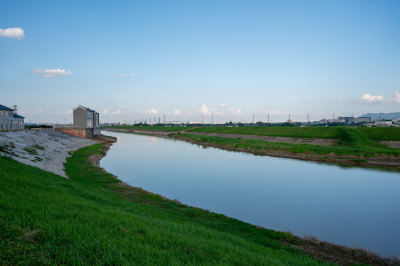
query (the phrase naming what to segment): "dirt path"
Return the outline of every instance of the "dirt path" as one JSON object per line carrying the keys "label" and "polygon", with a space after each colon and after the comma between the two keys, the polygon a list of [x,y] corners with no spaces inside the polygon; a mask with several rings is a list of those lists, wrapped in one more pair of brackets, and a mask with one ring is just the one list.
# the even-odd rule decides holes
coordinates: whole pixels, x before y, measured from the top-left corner
{"label": "dirt path", "polygon": [[392,148],[400,148],[400,141],[383,141],[379,142],[381,143],[388,146]]}
{"label": "dirt path", "polygon": [[70,152],[77,150],[83,147],[95,144],[96,142],[92,140],[78,138],[68,134],[57,131],[49,130],[41,130],[33,131],[26,131],[6,132],[0,133],[0,155],[7,156],[19,162],[37,167],[46,171],[65,177],[67,177],[64,170],[64,164]]}

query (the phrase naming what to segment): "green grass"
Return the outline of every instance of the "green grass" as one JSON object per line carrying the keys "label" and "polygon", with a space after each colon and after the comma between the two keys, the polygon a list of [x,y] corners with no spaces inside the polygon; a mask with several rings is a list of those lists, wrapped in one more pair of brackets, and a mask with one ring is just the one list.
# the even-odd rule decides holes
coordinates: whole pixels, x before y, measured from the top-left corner
{"label": "green grass", "polygon": [[356,129],[364,133],[370,138],[374,140],[400,140],[400,128],[390,127],[386,128],[380,127],[369,128],[365,127],[361,127]]}
{"label": "green grass", "polygon": [[200,132],[215,133],[236,134],[257,135],[274,136],[291,137],[314,138],[336,138],[336,127],[276,127],[201,127],[190,130],[187,132]]}
{"label": "green grass", "polygon": [[267,150],[277,150],[286,151],[294,153],[309,153],[323,155],[334,153],[334,154],[344,156],[350,155],[357,156],[364,156],[369,157],[377,155],[389,155],[400,156],[400,149],[390,148],[371,140],[367,137],[365,135],[351,129],[343,129],[341,132],[341,138],[339,141],[340,145],[322,145],[298,144],[275,142],[269,142],[261,140],[252,140],[236,138],[229,138],[209,136],[202,136],[186,134],[181,134],[180,137],[186,138],[192,141],[203,144],[212,144],[218,147],[229,148],[235,150],[239,150],[255,152],[259,152]]}
{"label": "green grass", "polygon": [[116,129],[128,129],[135,130],[154,131],[161,131],[176,132],[186,130],[192,128],[191,126],[173,126],[169,127],[159,126],[110,126],[108,127],[102,127],[102,129],[111,129],[109,130]]}
{"label": "green grass", "polygon": [[29,153],[33,155],[37,155],[38,153],[36,149],[29,147],[25,147],[22,149]]}
{"label": "green grass", "polygon": [[41,150],[45,150],[45,147],[37,144],[36,144],[31,147],[37,149]]}
{"label": "green grass", "polygon": [[275,136],[289,137],[308,138],[340,138],[342,129],[346,129],[353,130],[362,134],[364,134],[369,138],[373,140],[400,140],[400,128],[392,127],[388,128],[370,127],[372,128],[362,127],[200,127],[189,130],[188,132],[200,132],[215,133],[238,134],[256,135]]}
{"label": "green grass", "polygon": [[139,189],[132,189],[128,192],[119,185],[117,179],[100,169],[89,164],[87,159],[90,154],[103,152],[103,146],[98,144],[78,150],[69,158],[65,166],[68,179],[14,161],[0,156],[0,264],[118,264],[151,264],[155,265],[176,264],[201,264],[208,265],[225,264],[248,265],[318,265],[319,263],[296,249],[283,245],[280,240],[294,241],[294,237],[289,234],[259,228],[237,220],[203,210],[186,206],[176,202],[166,200],[157,195],[146,193]]}

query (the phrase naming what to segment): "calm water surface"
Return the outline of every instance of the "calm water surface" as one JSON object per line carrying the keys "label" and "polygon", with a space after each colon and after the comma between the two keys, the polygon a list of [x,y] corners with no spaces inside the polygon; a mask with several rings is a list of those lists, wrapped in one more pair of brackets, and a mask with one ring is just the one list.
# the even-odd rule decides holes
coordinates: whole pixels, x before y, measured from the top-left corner
{"label": "calm water surface", "polygon": [[212,148],[205,149],[189,143],[151,136],[106,132],[105,134],[117,137],[118,141],[111,148],[106,157],[101,160],[101,166],[127,183],[187,204],[220,213],[254,224],[281,231],[289,231],[299,236],[311,235],[323,240],[351,247],[362,247],[385,256],[400,255],[400,173],[358,168],[344,168],[337,166],[289,159],[277,158],[225,151]]}

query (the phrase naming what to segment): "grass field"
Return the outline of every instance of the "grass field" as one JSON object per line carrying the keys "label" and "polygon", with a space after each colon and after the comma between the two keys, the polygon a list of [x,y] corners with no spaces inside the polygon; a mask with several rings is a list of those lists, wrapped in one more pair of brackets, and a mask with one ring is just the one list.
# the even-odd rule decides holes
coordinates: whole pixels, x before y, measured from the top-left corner
{"label": "grass field", "polygon": [[308,153],[320,155],[334,154],[342,156],[346,156],[350,155],[355,156],[361,156],[370,157],[378,155],[387,155],[400,156],[400,149],[386,147],[369,139],[358,138],[351,135],[344,134],[346,137],[340,140],[341,145],[321,145],[299,144],[273,142],[269,142],[261,140],[253,140],[237,138],[229,138],[209,136],[202,136],[186,134],[181,134],[180,137],[186,138],[194,142],[207,145],[208,144],[212,144],[217,147],[225,148],[229,148],[233,150],[244,151],[248,151],[256,153],[267,150],[276,150],[285,151],[293,153]]}
{"label": "grass field", "polygon": [[347,129],[351,129],[358,132],[362,132],[372,140],[400,140],[400,128],[390,127],[391,128],[367,127],[201,127],[188,130],[194,132],[201,132],[216,133],[237,134],[258,135],[273,136],[292,137],[307,138],[341,138],[340,132],[343,128]]}
{"label": "grass field", "polygon": [[294,239],[291,235],[260,228],[220,215],[164,199],[157,195],[146,193],[140,189],[131,189],[128,194],[114,177],[98,168],[90,165],[87,160],[88,156],[94,153],[103,153],[103,146],[97,144],[75,152],[66,162],[66,172],[71,179],[66,179],[30,166],[24,165],[7,158],[0,157],[0,264],[127,264],[204,264],[208,265],[225,264],[250,265],[318,265],[319,263],[296,249],[283,245],[280,240],[290,241]]}

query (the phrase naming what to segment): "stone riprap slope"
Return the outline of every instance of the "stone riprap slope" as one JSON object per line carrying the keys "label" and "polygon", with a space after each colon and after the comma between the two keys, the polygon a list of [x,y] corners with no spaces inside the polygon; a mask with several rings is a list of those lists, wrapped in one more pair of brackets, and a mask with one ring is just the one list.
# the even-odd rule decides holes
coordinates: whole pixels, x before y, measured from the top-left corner
{"label": "stone riprap slope", "polygon": [[46,171],[51,172],[64,177],[67,177],[64,170],[64,164],[66,160],[66,157],[70,156],[69,152],[74,151],[83,147],[95,144],[96,142],[91,140],[78,138],[68,134],[52,130],[39,130],[37,131],[27,131],[5,132],[0,133],[0,155],[11,157],[13,159],[22,163],[38,167]]}

